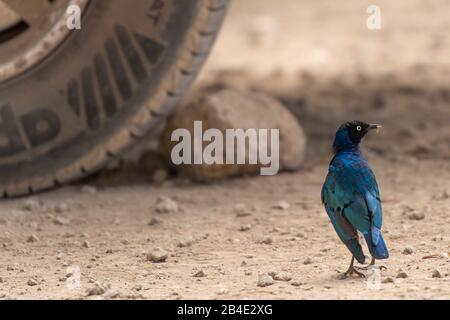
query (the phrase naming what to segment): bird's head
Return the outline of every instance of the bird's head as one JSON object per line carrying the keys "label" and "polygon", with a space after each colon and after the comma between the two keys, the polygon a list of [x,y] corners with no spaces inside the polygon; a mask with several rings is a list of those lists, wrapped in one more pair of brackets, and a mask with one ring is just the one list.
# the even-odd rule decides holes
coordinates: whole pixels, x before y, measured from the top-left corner
{"label": "bird's head", "polygon": [[349,121],[340,126],[336,133],[334,142],[333,147],[335,153],[343,151],[352,151],[357,150],[360,143],[362,139],[369,131],[374,130],[378,131],[381,127],[381,125],[375,124],[370,124],[360,121]]}

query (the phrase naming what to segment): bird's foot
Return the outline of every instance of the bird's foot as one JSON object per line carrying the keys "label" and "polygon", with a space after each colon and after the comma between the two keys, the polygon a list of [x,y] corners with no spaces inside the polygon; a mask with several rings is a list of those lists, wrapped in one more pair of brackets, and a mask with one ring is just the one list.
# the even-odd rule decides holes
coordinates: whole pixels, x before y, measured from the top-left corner
{"label": "bird's foot", "polygon": [[355,267],[352,266],[344,273],[339,274],[338,278],[341,280],[347,279],[350,276],[354,274],[361,278],[365,278],[366,277],[364,273],[357,271]]}
{"label": "bird's foot", "polygon": [[387,270],[387,267],[385,266],[377,266],[373,264],[370,264],[364,267],[354,267],[358,270],[361,270],[366,271],[373,268],[377,268],[381,270],[379,271],[383,271]]}

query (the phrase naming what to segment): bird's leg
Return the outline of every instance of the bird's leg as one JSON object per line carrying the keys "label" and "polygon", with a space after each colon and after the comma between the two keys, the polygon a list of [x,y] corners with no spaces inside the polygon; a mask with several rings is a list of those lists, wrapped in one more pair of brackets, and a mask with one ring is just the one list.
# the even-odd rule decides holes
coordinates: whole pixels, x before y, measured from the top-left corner
{"label": "bird's leg", "polygon": [[354,261],[355,259],[353,255],[351,261],[351,262],[349,267],[347,271],[339,276],[340,279],[345,279],[349,276],[353,274],[355,274],[359,276],[360,277],[365,278],[365,275],[362,273],[356,270],[354,266]]}
{"label": "bird's leg", "polygon": [[[372,255],[372,259],[368,266],[362,267],[355,267],[356,269],[361,270],[368,270],[370,268],[375,266],[375,259]],[[387,270],[387,267],[383,266],[379,266],[379,269],[383,271],[383,270]]]}

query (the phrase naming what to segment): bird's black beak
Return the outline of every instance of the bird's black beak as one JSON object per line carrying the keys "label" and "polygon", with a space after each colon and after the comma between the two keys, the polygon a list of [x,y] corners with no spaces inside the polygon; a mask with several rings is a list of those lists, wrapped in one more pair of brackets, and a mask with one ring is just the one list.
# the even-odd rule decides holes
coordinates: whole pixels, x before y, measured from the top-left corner
{"label": "bird's black beak", "polygon": [[370,124],[368,128],[368,130],[376,130],[377,133],[379,133],[379,132],[382,127],[381,125],[377,124]]}

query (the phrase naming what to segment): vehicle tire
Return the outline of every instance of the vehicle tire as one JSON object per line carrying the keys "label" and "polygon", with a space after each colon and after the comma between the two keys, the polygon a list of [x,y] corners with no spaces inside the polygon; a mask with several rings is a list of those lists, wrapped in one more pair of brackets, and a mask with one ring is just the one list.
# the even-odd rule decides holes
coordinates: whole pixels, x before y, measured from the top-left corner
{"label": "vehicle tire", "polygon": [[[60,42],[38,44],[48,52],[31,61],[25,59],[0,61],[0,190],[3,197],[24,195],[74,181],[100,169],[112,159],[119,156],[170,114],[193,81],[209,52],[223,19],[228,0],[131,0],[127,1],[107,0],[47,0],[33,0],[45,7],[42,12],[48,13],[54,4],[63,3],[64,11],[70,3],[82,3],[81,30],[71,30]],[[3,37],[0,29],[0,57],[12,50],[31,50],[25,46],[40,35],[34,35],[21,46],[18,38],[26,35],[27,30],[11,35],[11,26],[8,25],[9,38]],[[37,12],[33,15],[24,8],[24,14],[32,23],[14,21],[31,32]],[[14,47],[9,47],[7,52],[2,50],[11,41],[17,41]],[[10,2],[13,9],[15,4],[23,1]]]}

